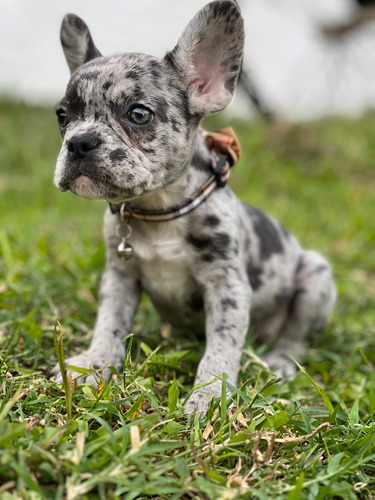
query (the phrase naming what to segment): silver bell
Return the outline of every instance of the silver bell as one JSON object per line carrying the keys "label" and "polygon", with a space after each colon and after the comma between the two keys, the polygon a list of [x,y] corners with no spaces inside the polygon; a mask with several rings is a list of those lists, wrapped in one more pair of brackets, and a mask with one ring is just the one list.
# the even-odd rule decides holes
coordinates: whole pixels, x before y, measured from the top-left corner
{"label": "silver bell", "polygon": [[122,259],[128,260],[133,256],[134,252],[133,248],[131,245],[127,244],[125,240],[122,240],[118,246],[117,250],[117,254],[119,258],[124,258]]}

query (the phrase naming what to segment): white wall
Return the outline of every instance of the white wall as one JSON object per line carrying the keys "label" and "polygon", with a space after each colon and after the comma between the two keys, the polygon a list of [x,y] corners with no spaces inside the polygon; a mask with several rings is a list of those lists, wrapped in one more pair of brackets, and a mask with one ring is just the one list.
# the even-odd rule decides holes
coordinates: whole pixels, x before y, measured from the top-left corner
{"label": "white wall", "polygon": [[189,20],[206,2],[205,0],[191,0],[177,3],[170,0],[106,0],[0,0],[0,94],[6,94],[29,102],[53,104],[63,95],[69,74],[60,44],[59,33],[62,18],[67,12],[72,12],[83,18],[89,26],[97,47],[104,54],[122,51],[132,51],[149,53],[158,56],[173,48],[181,32]]}
{"label": "white wall", "polygon": [[[351,18],[355,5],[354,0],[239,0],[245,20],[247,36],[246,40],[245,67],[250,69],[256,84],[270,105],[286,118],[297,120],[315,118],[330,112],[357,115],[367,109],[375,106],[375,24],[373,23],[338,41],[328,41],[321,36],[320,27],[325,23],[338,22]],[[207,0],[108,0],[0,0],[0,95],[6,95],[32,103],[54,105],[63,94],[69,75],[59,40],[60,23],[65,12],[73,12],[81,16],[89,25],[96,44],[103,54],[121,51],[136,51],[161,56],[173,47],[183,29],[193,15],[205,4]],[[247,116],[250,108],[245,101],[237,98],[232,111]]]}

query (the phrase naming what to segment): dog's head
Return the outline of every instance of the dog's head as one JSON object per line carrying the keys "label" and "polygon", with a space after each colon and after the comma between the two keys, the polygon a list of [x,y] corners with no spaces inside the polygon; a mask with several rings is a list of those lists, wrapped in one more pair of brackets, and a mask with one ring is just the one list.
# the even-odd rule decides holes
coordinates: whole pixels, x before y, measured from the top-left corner
{"label": "dog's head", "polygon": [[70,190],[80,196],[91,199],[102,199],[117,203],[156,191],[176,181],[188,166],[193,153],[193,144],[200,119],[225,108],[231,101],[242,62],[244,35],[242,18],[235,2],[226,0],[209,3],[192,19],[180,38],[176,47],[162,59],[135,53],[121,53],[103,58],[95,46],[85,22],[71,13],[62,20],[61,39],[65,55],[72,75],[64,97],[56,110],[63,142],[57,163],[54,182],[61,191]]}

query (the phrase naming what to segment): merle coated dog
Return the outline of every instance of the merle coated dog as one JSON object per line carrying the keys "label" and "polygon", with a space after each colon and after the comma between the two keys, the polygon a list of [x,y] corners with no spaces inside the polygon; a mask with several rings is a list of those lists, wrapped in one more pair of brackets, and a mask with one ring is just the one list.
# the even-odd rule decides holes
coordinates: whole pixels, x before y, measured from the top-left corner
{"label": "merle coated dog", "polygon": [[[300,361],[304,354],[309,333],[323,327],[334,306],[336,295],[330,264],[315,251],[304,251],[293,236],[273,219],[240,201],[228,186],[216,189],[205,201],[183,216],[169,220],[151,220],[154,214],[176,213],[175,207],[185,207],[210,177],[220,158],[218,152],[210,148],[200,132],[200,120],[227,107],[232,98],[242,63],[244,39],[243,21],[236,2],[225,0],[210,2],[191,20],[174,49],[161,59],[137,53],[121,53],[103,57],[95,46],[85,22],[71,13],[62,20],[61,41],[71,73],[65,96],[56,110],[63,142],[57,164],[54,183],[62,191],[70,190],[83,198],[107,200],[110,205],[105,214],[106,267],[100,285],[98,313],[90,348],[66,361],[69,365],[101,369],[104,377],[110,376],[109,364],[121,369],[125,348],[123,338],[130,332],[142,291],[148,294],[161,317],[172,324],[205,333],[206,348],[197,370],[195,383],[208,385],[193,392],[186,406],[186,413],[206,410],[211,396],[220,396],[222,382],[212,380],[225,372],[228,382],[234,386],[237,382],[242,350],[250,324],[254,328],[258,339],[275,341],[265,360],[276,373],[289,377],[296,369],[289,355]],[[62,381],[58,366],[53,371],[57,381]],[[85,381],[95,383],[94,377],[88,376]]]}

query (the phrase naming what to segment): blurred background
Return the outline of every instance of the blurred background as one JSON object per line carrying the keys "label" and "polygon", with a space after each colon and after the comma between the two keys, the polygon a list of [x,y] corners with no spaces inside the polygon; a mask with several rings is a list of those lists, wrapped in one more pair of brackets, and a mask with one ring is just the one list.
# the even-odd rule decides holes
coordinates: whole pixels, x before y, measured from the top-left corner
{"label": "blurred background", "polygon": [[[375,105],[375,11],[370,0],[239,0],[246,26],[246,46],[242,84],[231,110],[234,115],[249,118],[256,112],[276,114],[292,121],[312,120],[328,114],[358,116]],[[119,51],[138,51],[160,56],[172,48],[189,19],[205,4],[206,0],[191,0],[185,2],[141,0],[135,1],[114,0],[104,5],[101,0],[66,0],[62,2],[47,0],[2,0],[0,6],[0,95],[34,104],[54,105],[63,94],[68,77],[68,71],[59,42],[59,30],[63,14],[73,12],[83,17],[91,29],[95,42],[104,55]]]}

